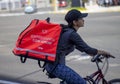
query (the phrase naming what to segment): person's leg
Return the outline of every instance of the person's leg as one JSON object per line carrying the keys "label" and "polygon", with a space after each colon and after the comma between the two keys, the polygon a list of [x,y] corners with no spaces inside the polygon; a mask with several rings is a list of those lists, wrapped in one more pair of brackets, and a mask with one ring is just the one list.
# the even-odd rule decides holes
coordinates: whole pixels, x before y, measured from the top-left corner
{"label": "person's leg", "polygon": [[52,73],[53,74],[57,77],[67,82],[67,84],[86,84],[86,81],[82,78],[80,78],[82,77],[78,75],[80,74],[78,74],[70,68],[64,65],[59,64]]}

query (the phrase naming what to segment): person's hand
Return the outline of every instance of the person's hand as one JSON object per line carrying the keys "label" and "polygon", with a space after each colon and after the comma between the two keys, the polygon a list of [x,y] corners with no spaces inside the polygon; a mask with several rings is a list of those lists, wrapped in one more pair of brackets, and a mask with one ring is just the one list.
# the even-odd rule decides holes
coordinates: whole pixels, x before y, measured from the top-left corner
{"label": "person's hand", "polygon": [[106,57],[109,57],[116,58],[110,54],[110,53],[103,50],[98,50],[98,53],[96,54],[102,55]]}

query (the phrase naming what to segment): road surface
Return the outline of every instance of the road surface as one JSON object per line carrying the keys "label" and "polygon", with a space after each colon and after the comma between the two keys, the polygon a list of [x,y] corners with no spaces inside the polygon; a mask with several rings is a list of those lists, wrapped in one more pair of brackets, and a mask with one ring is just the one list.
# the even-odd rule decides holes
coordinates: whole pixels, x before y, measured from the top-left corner
{"label": "road surface", "polygon": [[[48,17],[50,17],[52,22],[61,23],[67,24],[66,23],[64,20],[64,14],[48,14],[44,13],[46,14],[38,14],[26,15],[22,14],[22,15],[0,17],[0,82],[3,83],[18,84],[16,83],[31,84],[45,84],[49,83],[56,84],[61,80],[57,79],[48,79],[46,75],[42,71],[37,64],[37,61],[35,60],[28,59],[26,63],[24,64],[21,63],[19,59],[19,57],[13,55],[12,50],[13,49],[15,45],[15,41],[16,41],[18,36],[21,31],[27,27],[31,20],[34,19],[45,19]],[[116,56],[116,59],[110,59],[110,68],[106,77],[109,80],[113,78],[120,78],[120,16],[119,12],[116,12],[112,13],[98,13],[88,14],[90,15],[86,18],[85,19],[85,25],[82,29],[81,27],[78,32],[81,36],[88,44],[89,45],[98,49],[102,49],[107,51]],[[76,50],[68,56],[67,57],[67,65],[74,69],[77,72],[82,76],[84,77],[84,76],[88,75],[96,70],[96,65],[90,62],[90,58],[87,56],[83,56],[81,55],[82,53]]]}

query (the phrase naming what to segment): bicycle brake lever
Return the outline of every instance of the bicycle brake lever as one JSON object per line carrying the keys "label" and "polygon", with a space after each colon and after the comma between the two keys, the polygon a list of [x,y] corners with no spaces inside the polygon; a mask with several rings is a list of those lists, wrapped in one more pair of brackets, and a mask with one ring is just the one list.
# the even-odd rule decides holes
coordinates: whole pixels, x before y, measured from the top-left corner
{"label": "bicycle brake lever", "polygon": [[109,57],[114,58],[116,57],[112,55]]}
{"label": "bicycle brake lever", "polygon": [[105,57],[110,58],[114,58],[116,57],[112,55],[108,55]]}

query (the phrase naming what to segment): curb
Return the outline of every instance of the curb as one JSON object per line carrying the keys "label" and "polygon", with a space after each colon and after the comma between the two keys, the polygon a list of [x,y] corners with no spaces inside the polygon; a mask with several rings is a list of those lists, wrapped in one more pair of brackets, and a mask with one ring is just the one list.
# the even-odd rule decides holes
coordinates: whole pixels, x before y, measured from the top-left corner
{"label": "curb", "polygon": [[98,13],[102,12],[100,13],[105,12],[120,12],[120,6],[116,6],[108,7],[100,7],[96,5],[96,6],[89,7],[91,6],[87,7],[87,11],[85,12],[94,13]]}
{"label": "curb", "polygon": [[[93,13],[97,13],[110,12],[120,12],[120,6],[110,7],[100,7],[96,5],[94,6],[90,6],[86,7],[86,10],[79,10],[82,12]],[[68,12],[70,10],[61,10],[57,11],[49,12],[51,13],[55,13],[56,14],[63,13],[64,14]]]}

